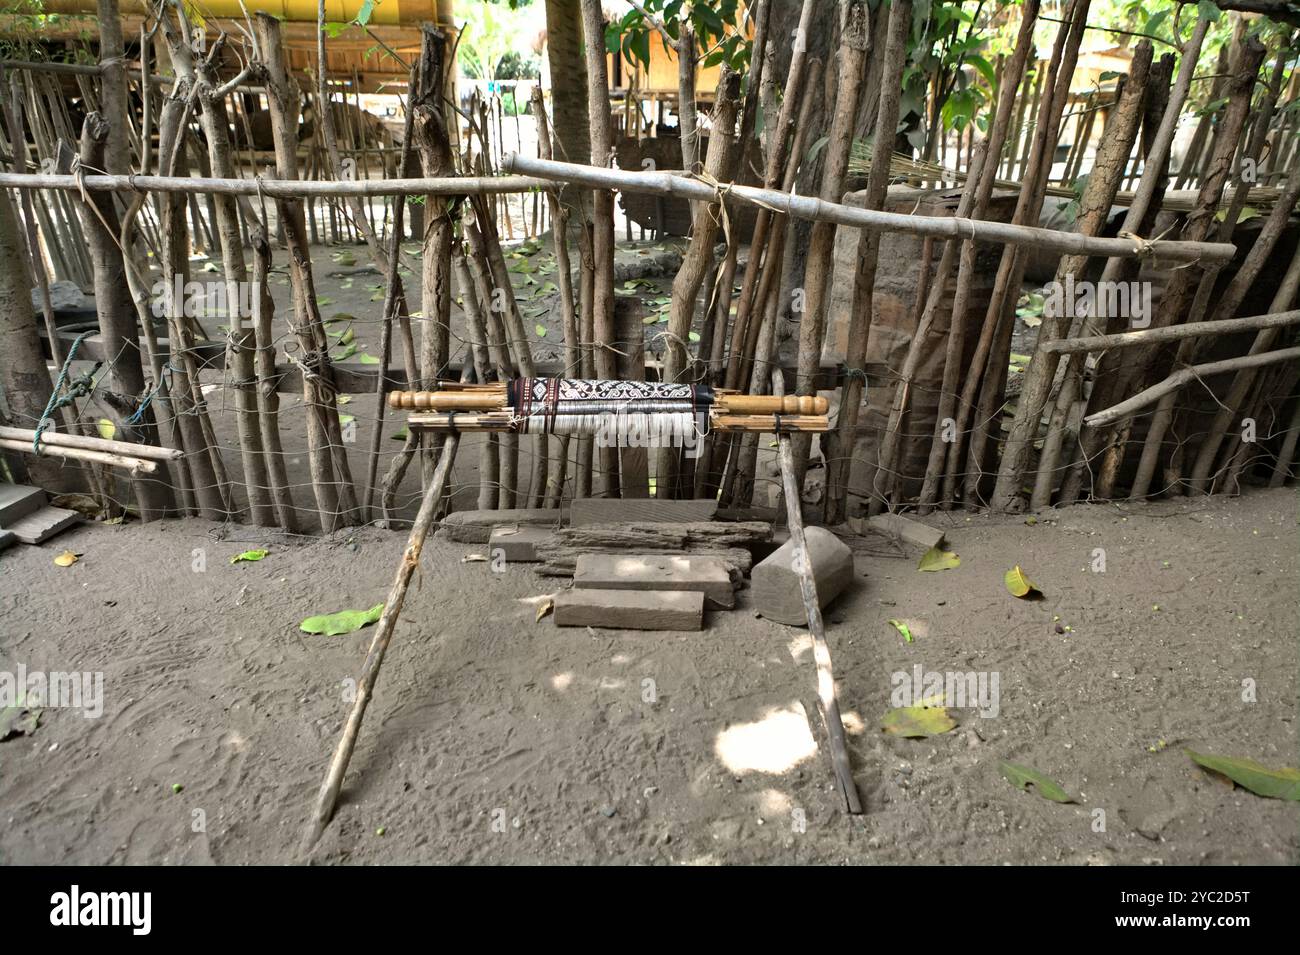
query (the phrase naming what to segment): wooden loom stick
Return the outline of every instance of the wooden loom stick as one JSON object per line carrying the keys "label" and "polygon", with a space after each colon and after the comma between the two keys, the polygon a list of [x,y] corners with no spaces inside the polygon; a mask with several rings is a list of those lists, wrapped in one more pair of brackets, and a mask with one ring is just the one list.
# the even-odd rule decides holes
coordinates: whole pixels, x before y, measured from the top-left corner
{"label": "wooden loom stick", "polygon": [[[487,388],[447,388],[437,391],[390,391],[388,398],[389,406],[396,410],[453,411],[493,410],[507,407],[508,399],[504,382]],[[824,415],[828,413],[829,401],[825,396],[793,396],[749,395],[721,393],[715,396],[713,407],[717,412],[739,415],[765,414]],[[631,403],[626,410],[635,411],[635,403]]]}
{"label": "wooden loom stick", "polygon": [[[801,594],[807,615],[817,671],[819,707],[827,733],[833,768],[849,813],[861,814],[863,809],[850,764],[843,725],[836,695],[831,659],[824,632],[824,626],[808,555],[801,510],[801,497],[797,481],[791,438],[787,433],[778,433],[779,456],[790,536],[794,546],[794,562],[799,575]],[[784,381],[781,369],[773,370],[773,394],[779,397],[784,395]]]}
{"label": "wooden loom stick", "polygon": [[[739,431],[759,433],[771,433],[777,430],[796,432],[826,432],[830,426],[826,415],[780,415],[779,423],[775,414],[738,415],[715,414],[710,417],[710,431]],[[471,431],[512,431],[515,423],[513,416],[505,411],[467,412],[416,412],[407,418],[408,427],[416,429]],[[606,412],[595,414],[614,420],[620,413]],[[631,411],[624,414],[655,414]],[[538,415],[538,423],[545,419]]]}
{"label": "wooden loom stick", "polygon": [[438,463],[413,524],[396,576],[375,631],[356,689],[356,698],[318,796],[316,806],[309,823],[303,848],[308,849],[315,843],[332,817],[350,758],[386,652],[402,608],[411,579],[419,563],[422,548],[448,483],[460,436],[458,432],[450,432],[444,441]]}

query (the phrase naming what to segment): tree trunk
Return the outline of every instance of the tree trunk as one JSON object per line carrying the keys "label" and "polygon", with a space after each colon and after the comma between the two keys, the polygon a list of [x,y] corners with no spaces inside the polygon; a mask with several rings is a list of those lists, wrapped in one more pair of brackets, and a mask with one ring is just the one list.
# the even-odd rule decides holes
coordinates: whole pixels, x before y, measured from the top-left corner
{"label": "tree trunk", "polygon": [[[834,111],[824,153],[823,175],[819,195],[822,200],[837,203],[842,200],[848,163],[859,106],[869,43],[868,22],[870,14],[865,0],[850,0],[838,55],[839,70]],[[833,249],[837,229],[834,223],[818,222],[812,228],[805,271],[803,312],[799,324],[796,394],[814,395],[825,333],[826,294],[833,266]],[[811,444],[808,435],[791,436],[797,483],[802,486]]]}
{"label": "tree trunk", "polygon": [[[108,405],[113,409],[116,429],[143,443],[157,444],[151,418],[139,413],[146,396],[135,310],[126,276],[124,259],[118,245],[119,224],[113,194],[105,192],[89,193],[89,202],[79,203],[83,232],[91,255],[97,316],[106,354],[112,356],[109,372],[113,390],[122,400]],[[175,505],[169,488],[146,475],[140,475],[132,481],[142,520],[158,520]],[[81,141],[80,162],[92,168],[102,168],[107,159],[105,147],[110,138],[109,125],[98,112],[86,116]],[[138,426],[135,420],[137,414],[143,419]]]}
{"label": "tree trunk", "polygon": [[[854,278],[853,301],[845,362],[846,375],[842,391],[837,427],[827,459],[826,517],[829,524],[841,523],[846,515],[847,487],[850,461],[855,441],[859,408],[865,383],[865,361],[873,312],[874,286],[878,262],[880,232],[865,232],[862,236]],[[891,8],[885,48],[875,139],[880,142],[882,129],[887,134],[898,126],[901,81],[912,14],[912,0],[896,0]],[[873,149],[864,208],[878,210],[883,206],[889,182],[890,148]]]}
{"label": "tree trunk", "polygon": [[[0,339],[4,344],[0,349],[0,394],[6,408],[0,408],[0,418],[7,409],[10,426],[38,428],[51,388],[51,381],[42,352],[37,321],[31,305],[30,284],[23,268],[0,268]],[[66,478],[60,474],[61,464],[11,453],[3,457],[15,481],[32,481],[46,487],[64,489]],[[17,215],[7,190],[0,190],[0,259],[9,263],[19,262],[25,250],[19,230]]]}
{"label": "tree trunk", "polygon": [[[672,287],[670,315],[666,333],[663,380],[671,382],[682,380],[689,362],[688,341],[696,310],[697,300],[704,277],[713,261],[715,243],[723,220],[720,206],[716,204],[694,203],[691,239]],[[706,176],[718,180],[725,179],[734,152],[732,148],[741,77],[724,65],[718,82],[709,143],[704,169]],[[658,455],[657,487],[661,496],[673,496],[678,449],[664,447]]]}
{"label": "tree trunk", "polygon": [[[614,197],[609,190],[596,190],[593,195],[593,224],[592,251],[594,270],[594,284],[592,292],[592,310],[595,351],[595,372],[599,379],[614,379],[617,374],[616,356],[612,350],[616,337],[614,314]],[[600,0],[581,0],[583,32],[585,38],[588,84],[588,113],[591,165],[607,168],[611,163],[613,146],[604,37],[604,21]],[[599,491],[609,497],[620,497],[620,486],[617,447],[602,447],[597,449],[601,463]]]}

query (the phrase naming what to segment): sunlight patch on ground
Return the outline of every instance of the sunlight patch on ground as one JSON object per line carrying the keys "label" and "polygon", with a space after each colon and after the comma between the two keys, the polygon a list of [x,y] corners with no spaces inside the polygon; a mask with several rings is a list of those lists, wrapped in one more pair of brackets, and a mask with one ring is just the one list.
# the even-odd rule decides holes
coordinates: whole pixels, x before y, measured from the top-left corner
{"label": "sunlight patch on ground", "polygon": [[804,633],[795,637],[789,642],[788,647],[790,654],[797,664],[805,654],[810,654],[813,646],[811,635]]}
{"label": "sunlight patch on ground", "polygon": [[561,692],[567,690],[574,680],[574,674],[570,672],[556,674],[551,677],[551,684],[554,689]]}
{"label": "sunlight patch on ground", "polygon": [[841,721],[847,734],[852,735],[861,735],[866,732],[866,725],[860,716],[856,711],[845,711],[841,710]]}
{"label": "sunlight patch on ground", "polygon": [[760,805],[763,813],[769,816],[784,815],[789,813],[792,807],[792,803],[788,795],[775,789],[768,788],[760,794]]}
{"label": "sunlight patch on ground", "polygon": [[726,767],[733,773],[756,772],[778,774],[786,772],[816,754],[817,746],[802,705],[796,702],[784,708],[770,708],[757,722],[737,724],[720,732],[715,739],[715,752]]}

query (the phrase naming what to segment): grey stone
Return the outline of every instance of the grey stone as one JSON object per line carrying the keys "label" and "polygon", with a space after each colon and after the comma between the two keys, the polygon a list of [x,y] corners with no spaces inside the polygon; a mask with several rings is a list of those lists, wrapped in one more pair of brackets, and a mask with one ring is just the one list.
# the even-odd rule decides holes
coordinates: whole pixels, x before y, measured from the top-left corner
{"label": "grey stone", "polygon": [[[751,578],[754,607],[766,618],[793,626],[807,626],[807,614],[803,601],[799,576],[794,567],[795,544],[791,539],[754,567]],[[819,607],[824,608],[852,583],[854,576],[853,551],[832,533],[820,527],[810,527],[805,530],[810,566],[816,587]]]}
{"label": "grey stone", "polygon": [[81,520],[81,515],[73,511],[46,505],[8,525],[6,529],[10,531],[22,542],[28,544],[39,544]]}
{"label": "grey stone", "polygon": [[622,555],[602,553],[580,555],[577,559],[574,576],[574,588],[656,591],[695,591],[704,594],[706,605],[711,609],[732,609],[735,602],[732,579],[726,562],[710,556],[640,555]]}
{"label": "grey stone", "polygon": [[535,544],[550,540],[554,532],[549,526],[509,524],[493,527],[489,540],[489,552],[494,558],[499,550],[506,563],[519,562],[537,562],[540,558],[536,555]]}
{"label": "grey stone", "polygon": [[618,629],[695,631],[702,628],[704,595],[697,591],[647,591],[574,588],[557,594],[554,603],[554,615],[557,626],[585,626]]}

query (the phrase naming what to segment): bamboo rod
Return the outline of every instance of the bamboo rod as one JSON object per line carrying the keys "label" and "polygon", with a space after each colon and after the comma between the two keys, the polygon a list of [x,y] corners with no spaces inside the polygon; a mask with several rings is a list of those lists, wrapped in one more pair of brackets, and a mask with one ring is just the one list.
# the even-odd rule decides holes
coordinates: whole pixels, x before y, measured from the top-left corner
{"label": "bamboo rod", "polygon": [[[1082,255],[1127,258],[1151,257],[1172,262],[1228,262],[1235,256],[1236,247],[1226,243],[1169,241],[1139,242],[1132,239],[1093,237],[1030,226],[942,216],[925,216],[860,209],[815,198],[733,183],[722,183],[716,187],[697,180],[660,172],[632,172],[536,159],[512,153],[505,158],[503,169],[547,180],[572,183],[591,188],[616,189],[627,192],[675,196],[690,200],[716,201],[720,194],[794,217],[878,231],[1009,244]],[[0,186],[7,185],[12,176],[0,176]]]}
{"label": "bamboo rod", "polygon": [[1191,381],[1217,374],[1247,368],[1254,368],[1294,359],[1300,359],[1300,346],[1254,355],[1239,356],[1234,358],[1191,366],[1178,370],[1162,381],[1115,405],[1084,418],[1084,423],[1090,427],[1102,427],[1131,415]]}
{"label": "bamboo rod", "polygon": [[[710,417],[710,429],[716,431],[764,433],[800,432],[821,433],[828,430],[829,422],[825,415],[782,415],[770,414],[740,415],[714,414]],[[407,417],[408,428],[441,431],[477,432],[482,431],[513,431],[517,419],[513,415],[503,412],[415,412]],[[605,413],[612,423],[619,417],[616,413]],[[546,420],[542,416],[538,416],[538,422]]]}
{"label": "bamboo rod", "polygon": [[458,196],[521,192],[553,188],[551,179],[522,176],[498,176],[332,180],[233,179],[208,177],[125,175],[73,175],[0,173],[0,188],[49,189],[78,192],[83,188],[90,191],[111,191],[132,190],[248,196],[266,196],[274,198],[331,197],[365,197],[399,195],[441,195]]}
{"label": "bamboo rod", "polygon": [[155,472],[157,468],[156,461],[75,447],[61,446],[43,443],[39,452],[34,449],[31,440],[13,440],[6,438],[0,438],[0,448],[40,456],[53,456],[76,460],[126,468],[133,474]]}
{"label": "bamboo rod", "polygon": [[[484,388],[448,388],[437,391],[392,391],[388,396],[389,407],[396,410],[443,411],[493,410],[506,407],[508,400],[506,383],[500,383]],[[826,415],[829,408],[829,399],[823,396],[785,396],[732,394],[722,393],[715,396],[713,407],[719,412],[737,414]],[[636,411],[634,403],[627,410]]]}
{"label": "bamboo rod", "polygon": [[[183,455],[180,450],[60,432],[46,431],[41,433],[40,444],[44,446],[77,448],[111,454],[161,461],[179,460]],[[31,442],[36,438],[35,430],[0,426],[0,439]]]}

